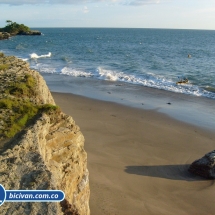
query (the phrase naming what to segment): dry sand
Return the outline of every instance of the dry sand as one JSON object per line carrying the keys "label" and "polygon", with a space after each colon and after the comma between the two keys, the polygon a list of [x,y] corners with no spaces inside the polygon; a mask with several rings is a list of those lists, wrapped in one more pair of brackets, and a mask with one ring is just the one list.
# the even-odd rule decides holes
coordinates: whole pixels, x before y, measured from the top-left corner
{"label": "dry sand", "polygon": [[171,215],[175,214],[186,215],[210,215],[215,214],[215,188],[213,180],[208,181],[190,174],[187,170],[189,164],[215,148],[215,134],[208,132],[204,130],[172,119],[165,115],[152,111],[140,110],[108,102],[103,102],[69,94],[53,93],[55,101],[65,113],[71,115],[79,126],[86,139],[85,144],[85,148],[88,154],[88,168],[90,172],[90,187],[91,191],[90,206],[92,215],[112,214],[127,215]]}

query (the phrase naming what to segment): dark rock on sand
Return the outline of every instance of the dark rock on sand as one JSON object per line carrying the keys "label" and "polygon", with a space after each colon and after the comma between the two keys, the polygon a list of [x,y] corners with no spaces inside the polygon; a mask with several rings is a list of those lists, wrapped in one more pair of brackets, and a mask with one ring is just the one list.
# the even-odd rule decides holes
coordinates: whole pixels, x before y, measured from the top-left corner
{"label": "dark rock on sand", "polygon": [[215,179],[215,150],[212,151],[206,154],[201,158],[195,161],[190,165],[189,170],[192,173],[203,177],[209,179]]}

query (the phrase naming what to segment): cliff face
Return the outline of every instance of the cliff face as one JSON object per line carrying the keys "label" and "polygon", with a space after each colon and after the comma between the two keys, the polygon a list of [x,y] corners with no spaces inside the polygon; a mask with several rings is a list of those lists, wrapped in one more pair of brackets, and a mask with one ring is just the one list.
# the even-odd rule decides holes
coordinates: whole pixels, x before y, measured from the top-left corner
{"label": "cliff face", "polygon": [[[12,138],[8,139],[2,135],[1,143],[4,143],[1,149],[0,160],[0,181],[6,190],[16,190],[20,189],[24,190],[45,189],[56,189],[64,191],[65,195],[65,200],[60,203],[42,202],[44,203],[22,203],[24,202],[13,203],[5,202],[0,208],[0,214],[58,214],[75,214],[86,215],[90,214],[89,205],[89,182],[87,166],[87,155],[84,149],[84,138],[79,128],[75,123],[71,116],[62,113],[59,109],[55,110],[52,109],[47,111],[40,111],[27,123],[25,127]],[[14,78],[23,77],[30,74],[34,78],[35,82],[34,90],[32,95],[29,99],[28,96],[19,97],[20,103],[27,99],[31,100],[32,104],[39,105],[43,105],[48,103],[54,105],[54,101],[42,77],[37,72],[30,70],[26,63],[13,57],[1,57],[0,63],[6,64],[6,60],[9,67],[5,70],[0,70],[0,76],[4,83],[1,88],[1,100],[8,97],[16,99],[14,94],[7,94],[7,90]],[[8,117],[6,113],[13,115],[13,108],[9,111],[4,105],[1,109],[1,118],[4,122],[1,128],[5,130]]]}

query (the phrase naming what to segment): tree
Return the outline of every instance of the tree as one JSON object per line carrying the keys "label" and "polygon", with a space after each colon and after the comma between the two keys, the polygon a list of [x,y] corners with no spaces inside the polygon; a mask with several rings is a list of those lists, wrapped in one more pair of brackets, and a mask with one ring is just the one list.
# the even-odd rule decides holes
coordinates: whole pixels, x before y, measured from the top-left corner
{"label": "tree", "polygon": [[7,20],[5,21],[9,24],[8,25],[12,23],[12,21],[11,20]]}
{"label": "tree", "polygon": [[19,24],[10,20],[6,20],[6,21],[8,24],[3,28],[1,29],[4,31],[9,33],[13,35],[19,34],[21,33],[30,31],[30,28],[29,27],[24,25],[25,24]]}

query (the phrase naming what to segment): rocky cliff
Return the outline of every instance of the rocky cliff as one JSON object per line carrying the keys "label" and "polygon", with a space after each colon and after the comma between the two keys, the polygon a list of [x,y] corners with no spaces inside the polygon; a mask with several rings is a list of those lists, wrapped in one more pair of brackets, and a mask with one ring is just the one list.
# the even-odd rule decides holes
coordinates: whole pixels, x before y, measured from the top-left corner
{"label": "rocky cliff", "polygon": [[0,181],[6,190],[27,190],[56,189],[64,191],[65,195],[65,200],[59,203],[44,202],[38,203],[26,203],[22,202],[14,203],[5,202],[0,208],[0,214],[36,214],[75,214],[86,215],[90,214],[89,205],[89,181],[87,165],[87,155],[84,149],[84,138],[79,128],[71,117],[61,112],[59,108],[55,106],[55,103],[44,80],[39,73],[30,69],[27,63],[14,57],[5,57],[2,53],[0,56],[0,165]]}

